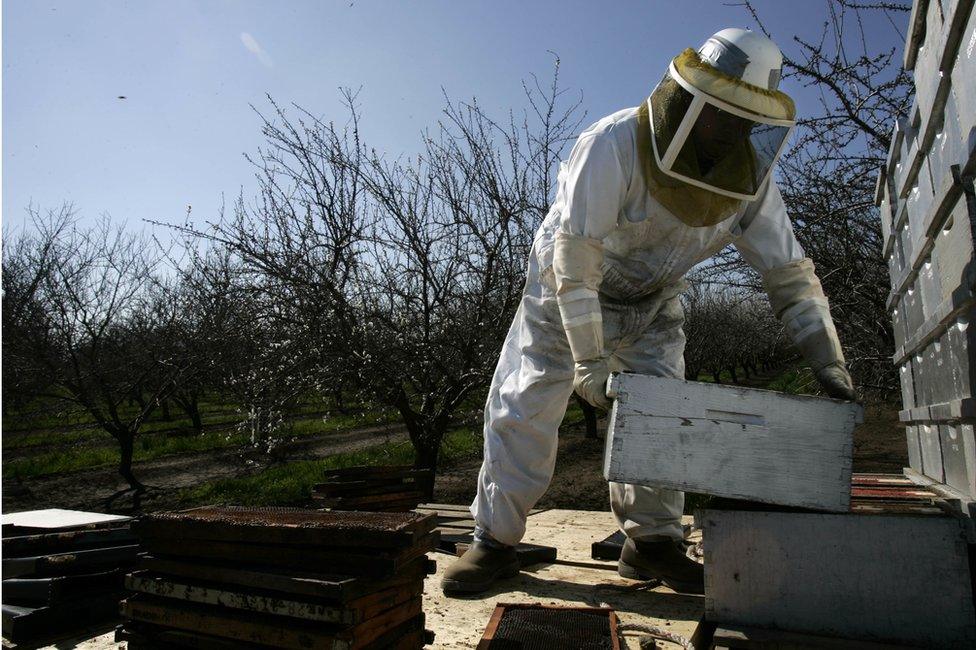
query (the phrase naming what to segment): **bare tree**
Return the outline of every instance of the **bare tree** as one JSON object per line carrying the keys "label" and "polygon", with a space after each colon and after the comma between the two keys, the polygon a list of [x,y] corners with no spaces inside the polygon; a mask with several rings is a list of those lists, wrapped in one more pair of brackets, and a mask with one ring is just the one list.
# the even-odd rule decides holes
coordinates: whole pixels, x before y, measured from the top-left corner
{"label": "bare tree", "polygon": [[[176,228],[224,252],[232,266],[254,325],[234,347],[251,361],[251,370],[231,384],[254,391],[263,380],[283,397],[316,390],[337,396],[356,394],[398,410],[407,426],[419,466],[436,468],[439,445],[455,411],[488,382],[500,345],[519,300],[533,234],[548,208],[554,170],[561,150],[578,128],[579,101],[563,108],[557,65],[551,84],[525,86],[530,111],[517,119],[513,113],[504,121],[492,120],[476,103],[448,103],[436,132],[423,136],[424,153],[416,159],[388,161],[366,147],[360,135],[355,92],[342,92],[350,117],[343,127],[294,106],[295,118],[269,98],[275,113],[262,119],[267,145],[252,158],[261,187],[254,202],[237,201],[232,214],[200,228],[188,223]],[[246,403],[267,403],[267,395],[241,395]],[[244,367],[241,360],[228,360],[225,367]]]}
{"label": "bare tree", "polygon": [[702,281],[693,276],[690,288],[682,297],[686,316],[684,331],[686,336],[685,362],[687,378],[694,380],[704,373],[711,374],[715,382],[720,382],[723,371],[727,373],[733,383],[740,383],[739,370],[747,377],[752,373],[787,359],[783,349],[784,334],[760,294],[749,289],[738,289]]}
{"label": "bare tree", "polygon": [[477,103],[447,103],[439,130],[425,137],[424,153],[418,160],[388,163],[374,156],[368,176],[377,216],[372,233],[366,297],[368,362],[380,397],[391,401],[403,417],[416,452],[416,465],[437,469],[439,446],[455,411],[477,390],[486,387],[497,359],[497,354],[522,294],[525,268],[533,235],[548,208],[553,169],[563,146],[579,128],[578,103],[559,109],[558,72],[545,90],[538,83],[526,93],[534,114],[516,120],[511,114],[505,123],[490,118]]}
{"label": "bare tree", "polygon": [[[884,47],[869,41],[864,31],[864,20],[888,20],[897,33],[895,17],[911,10],[910,4],[891,2],[854,3],[847,0],[824,0],[828,18],[817,41],[792,36],[793,48],[784,47],[784,76],[820,90],[820,106],[801,106],[796,138],[780,163],[778,180],[799,241],[817,266],[855,381],[883,396],[898,387],[890,360],[893,344],[890,319],[886,310],[887,270],[881,253],[882,243],[879,218],[872,199],[877,170],[886,157],[891,130],[897,117],[907,114],[912,96],[912,77],[900,66],[900,46]],[[759,289],[758,278],[727,250],[710,265],[710,279]],[[787,45],[784,35],[769,34],[751,1],[730,3],[745,8],[764,32]]]}
{"label": "bare tree", "polygon": [[[355,121],[342,128],[322,121],[298,107],[299,119],[292,119],[269,97],[274,113],[269,117],[258,112],[267,146],[248,158],[255,167],[260,190],[251,202],[239,196],[230,215],[221,214],[218,219],[201,227],[188,222],[173,227],[188,237],[185,249],[194,250],[193,238],[210,248],[208,255],[191,253],[191,273],[183,278],[198,304],[209,304],[209,314],[218,314],[220,319],[198,325],[220,335],[218,363],[222,384],[243,406],[253,442],[273,446],[285,412],[314,392],[331,393],[341,402],[342,389],[362,382],[357,360],[360,355],[354,343],[361,314],[355,301],[358,264],[365,246],[366,216],[362,175],[364,152]],[[349,92],[344,96],[351,106],[355,96]]]}
{"label": "bare tree", "polygon": [[[144,488],[132,472],[134,439],[145,421],[170,389],[180,370],[146,344],[146,323],[163,324],[174,314],[158,301],[159,285],[154,273],[159,258],[147,240],[127,233],[104,217],[93,228],[81,229],[69,204],[42,216],[34,206],[30,207],[35,232],[23,235],[4,253],[4,281],[11,290],[8,319],[13,330],[27,335],[4,339],[4,360],[15,358],[17,367],[30,368],[31,375],[43,377],[37,394],[48,399],[78,404],[117,441],[120,451],[119,472],[136,491]],[[124,408],[124,403],[135,390],[148,390],[149,398],[134,412]]]}

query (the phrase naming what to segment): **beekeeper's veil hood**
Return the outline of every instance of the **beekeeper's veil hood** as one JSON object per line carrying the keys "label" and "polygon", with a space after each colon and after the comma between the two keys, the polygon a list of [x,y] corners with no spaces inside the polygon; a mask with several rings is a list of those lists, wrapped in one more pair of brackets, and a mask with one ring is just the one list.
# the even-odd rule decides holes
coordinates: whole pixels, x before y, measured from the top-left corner
{"label": "beekeeper's veil hood", "polygon": [[746,202],[756,198],[784,147],[795,120],[795,107],[790,97],[778,89],[782,66],[782,55],[776,44],[764,36],[744,29],[732,28],[720,31],[708,39],[697,52],[689,48],[673,59],[666,74],[641,109],[639,117],[643,127],[639,145],[648,187],[657,200],[690,226],[712,225],[732,215]]}

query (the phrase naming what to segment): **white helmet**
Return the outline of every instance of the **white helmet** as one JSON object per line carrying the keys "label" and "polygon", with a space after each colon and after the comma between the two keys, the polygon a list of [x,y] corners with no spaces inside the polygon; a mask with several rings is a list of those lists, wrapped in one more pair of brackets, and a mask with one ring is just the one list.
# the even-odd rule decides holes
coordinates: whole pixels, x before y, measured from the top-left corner
{"label": "white helmet", "polygon": [[728,28],[718,32],[712,36],[699,48],[698,53],[702,60],[726,75],[737,78],[746,83],[773,91],[777,90],[782,72],[782,54],[774,42],[763,35],[740,28]]}
{"label": "white helmet", "polygon": [[782,55],[778,47],[765,36],[744,29],[730,28],[714,34],[696,51],[687,49],[672,60],[668,72],[647,101],[653,135],[651,139],[657,170],[672,178],[733,200],[731,205],[715,212],[727,212],[739,201],[750,201],[756,198],[784,147],[795,122],[795,109],[792,99],[777,89],[781,77]]}

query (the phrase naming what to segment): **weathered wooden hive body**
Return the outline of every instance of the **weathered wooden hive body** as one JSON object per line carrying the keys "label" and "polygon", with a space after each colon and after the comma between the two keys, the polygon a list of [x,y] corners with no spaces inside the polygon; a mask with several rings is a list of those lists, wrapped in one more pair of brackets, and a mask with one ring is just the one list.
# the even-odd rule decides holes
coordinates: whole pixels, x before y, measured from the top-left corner
{"label": "weathered wooden hive body", "polygon": [[974,311],[974,282],[976,278],[973,251],[976,198],[973,176],[976,165],[976,20],[972,0],[915,0],[904,60],[906,68],[915,72],[916,98],[908,117],[895,125],[887,163],[879,174],[875,199],[880,211],[885,253],[892,287],[888,302],[892,317],[896,350],[893,358],[900,374],[903,403],[900,420],[905,421],[911,470],[939,484],[966,504],[976,498],[976,445],[974,441],[976,370],[976,328],[971,327]]}

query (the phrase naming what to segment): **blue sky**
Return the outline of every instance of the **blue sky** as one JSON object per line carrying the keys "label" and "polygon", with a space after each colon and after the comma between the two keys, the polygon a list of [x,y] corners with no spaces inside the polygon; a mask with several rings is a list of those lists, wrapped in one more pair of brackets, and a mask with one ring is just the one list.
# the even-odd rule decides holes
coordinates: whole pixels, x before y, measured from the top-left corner
{"label": "blue sky", "polygon": [[[80,1],[4,0],[2,21],[3,77],[2,209],[4,228],[23,226],[29,201],[46,211],[70,200],[85,221],[106,213],[141,230],[146,219],[180,223],[189,204],[194,222],[214,218],[223,193],[229,206],[240,191],[252,191],[252,169],[242,156],[261,145],[259,120],[249,105],[268,111],[267,92],[283,105],[293,102],[326,119],[344,120],[338,87],[360,87],[363,134],[370,144],[393,155],[415,151],[421,129],[435,123],[443,106],[442,86],[453,99],[476,97],[491,113],[524,106],[520,80],[532,73],[545,77],[551,69],[551,49],[561,57],[563,86],[582,93],[588,121],[640,101],[661,76],[671,56],[726,26],[753,27],[747,11],[716,0],[613,2],[495,0],[490,2],[345,0],[341,2],[201,0]],[[756,0],[755,4],[783,50],[794,52],[793,33],[815,40],[826,17],[825,0]],[[901,48],[902,42],[892,25],[880,18],[866,27],[870,41]],[[797,98],[800,112],[812,109],[813,94],[787,80],[782,88]],[[904,33],[908,14],[898,14],[898,28]]]}

